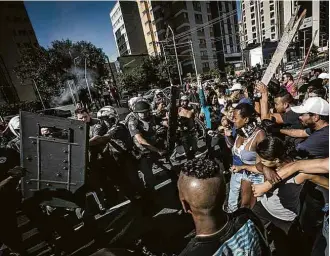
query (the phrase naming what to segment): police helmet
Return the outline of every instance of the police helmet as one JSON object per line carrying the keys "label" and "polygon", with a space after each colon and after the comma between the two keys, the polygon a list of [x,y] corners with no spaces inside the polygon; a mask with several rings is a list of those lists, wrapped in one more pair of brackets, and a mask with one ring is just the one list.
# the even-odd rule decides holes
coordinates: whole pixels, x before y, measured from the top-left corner
{"label": "police helmet", "polygon": [[134,110],[132,110],[136,113],[141,113],[150,111],[150,104],[145,101],[141,100],[137,102],[136,102],[134,106]]}
{"label": "police helmet", "polygon": [[119,116],[115,108],[111,106],[106,106],[102,108],[97,112],[97,118],[100,119],[115,119],[115,121],[117,121],[119,120]]}
{"label": "police helmet", "polygon": [[19,116],[14,116],[16,117],[11,118],[10,122],[9,120],[8,126],[12,133],[17,137],[21,136],[20,135],[19,131],[20,129],[20,120]]}

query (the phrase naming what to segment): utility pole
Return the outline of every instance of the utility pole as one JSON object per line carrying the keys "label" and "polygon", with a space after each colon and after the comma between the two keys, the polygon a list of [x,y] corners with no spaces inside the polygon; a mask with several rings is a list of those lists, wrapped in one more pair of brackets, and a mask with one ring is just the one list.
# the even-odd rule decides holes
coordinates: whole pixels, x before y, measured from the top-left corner
{"label": "utility pole", "polygon": [[33,82],[37,92],[42,105],[44,110],[46,109],[43,101],[38,88],[34,79],[32,79]]}
{"label": "utility pole", "polygon": [[180,69],[178,57],[177,52],[175,38],[174,33],[171,27],[169,25],[168,28],[171,32],[172,33],[172,37],[175,53],[176,59],[178,71],[179,75],[180,83],[181,88],[183,86],[182,82],[181,73],[181,69]]}
{"label": "utility pole", "polygon": [[198,75],[197,69],[195,57],[193,46],[191,39],[189,42],[191,48],[192,54],[194,65],[196,77],[196,80]]}
{"label": "utility pole", "polygon": [[163,46],[162,42],[159,42],[160,45],[163,52],[163,55],[165,59],[165,63],[167,67],[167,70],[169,78],[170,83],[171,87],[173,85],[170,73],[170,70],[168,65],[167,58],[165,52],[164,46]]}
{"label": "utility pole", "polygon": [[85,79],[87,87],[91,101],[92,104],[93,102],[93,101],[90,89],[88,82],[87,75],[87,60],[85,57]]}
{"label": "utility pole", "polygon": [[115,79],[111,66],[110,61],[108,56],[106,56],[108,62],[109,68],[113,82],[114,86],[117,87]]}

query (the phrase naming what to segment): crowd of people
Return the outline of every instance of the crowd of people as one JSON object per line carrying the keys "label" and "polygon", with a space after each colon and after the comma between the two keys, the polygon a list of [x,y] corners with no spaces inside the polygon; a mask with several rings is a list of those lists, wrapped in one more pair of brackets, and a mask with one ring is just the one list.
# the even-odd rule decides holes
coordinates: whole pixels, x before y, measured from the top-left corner
{"label": "crowd of people", "polygon": [[[199,76],[195,84],[191,84],[180,94],[177,109],[176,143],[182,145],[186,159],[177,176],[178,194],[184,212],[192,215],[197,234],[179,255],[273,255],[317,255],[328,255],[328,237],[329,215],[328,204],[329,108],[328,97],[329,75],[321,70],[315,70],[300,81],[295,81],[290,73],[284,73],[280,80],[273,78],[266,86],[250,74],[224,81],[208,81]],[[153,166],[159,158],[166,158],[169,154],[165,130],[171,129],[172,123],[170,112],[173,107],[163,91],[156,89],[152,103],[140,95],[129,100],[130,112],[122,122],[115,108],[111,106],[105,106],[98,111],[95,118],[83,104],[78,105],[75,111],[75,118],[89,125],[89,151],[88,184],[93,191],[105,194],[105,207],[112,204],[114,189],[108,184],[109,179],[133,202],[147,196],[151,204],[154,199],[154,192],[157,181],[153,172]],[[4,189],[10,182],[17,185],[24,172],[23,168],[13,169],[14,165],[9,164],[3,156],[1,164],[6,164],[0,185],[0,200],[4,200],[8,192]],[[10,151],[3,150],[2,155],[20,153],[20,130],[18,117],[14,117],[8,125],[12,138],[6,145]],[[203,122],[206,131],[205,140],[207,151],[206,156],[199,154],[199,132],[197,126],[198,121]],[[24,254],[20,244],[0,234],[0,240],[14,251]],[[56,137],[65,136],[54,128],[42,128],[39,136]]]}

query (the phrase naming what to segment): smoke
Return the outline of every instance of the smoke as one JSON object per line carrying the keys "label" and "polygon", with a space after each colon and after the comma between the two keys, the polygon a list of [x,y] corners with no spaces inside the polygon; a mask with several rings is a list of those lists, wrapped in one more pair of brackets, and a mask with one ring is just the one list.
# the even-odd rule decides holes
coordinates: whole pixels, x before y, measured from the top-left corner
{"label": "smoke", "polygon": [[95,90],[95,82],[98,76],[96,72],[88,69],[86,71],[86,79],[85,77],[85,70],[81,68],[77,67],[71,67],[65,76],[67,77],[61,86],[59,96],[54,96],[51,100],[51,106],[57,106],[65,104],[69,104],[70,102],[74,103],[79,101],[79,96],[82,91],[86,91],[88,89],[87,87],[86,80],[87,80],[90,90],[93,91]]}

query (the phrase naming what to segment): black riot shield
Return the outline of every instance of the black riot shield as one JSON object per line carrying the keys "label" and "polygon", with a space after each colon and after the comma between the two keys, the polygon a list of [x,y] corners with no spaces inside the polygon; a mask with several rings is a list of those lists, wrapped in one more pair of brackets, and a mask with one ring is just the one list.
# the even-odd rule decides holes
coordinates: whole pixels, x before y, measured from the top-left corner
{"label": "black riot shield", "polygon": [[24,198],[32,197],[34,192],[44,189],[48,189],[52,190],[63,189],[74,192],[84,184],[87,161],[88,129],[87,125],[80,121],[76,120],[38,114],[21,111],[20,116],[21,146],[21,165],[27,169],[27,175],[23,178],[22,187]]}

